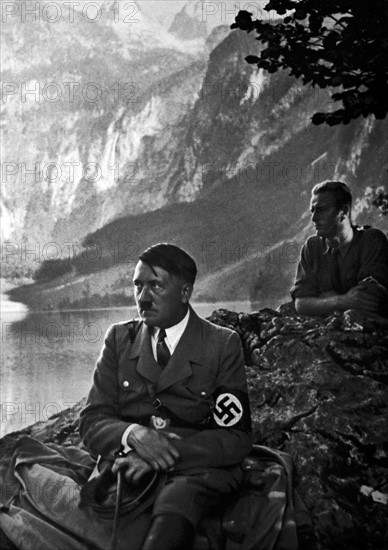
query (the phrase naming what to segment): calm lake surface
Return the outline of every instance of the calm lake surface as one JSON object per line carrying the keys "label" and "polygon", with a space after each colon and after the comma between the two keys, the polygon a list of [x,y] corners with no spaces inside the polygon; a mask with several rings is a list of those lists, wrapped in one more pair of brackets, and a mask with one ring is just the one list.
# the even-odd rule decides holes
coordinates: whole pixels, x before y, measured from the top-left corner
{"label": "calm lake surface", "polygon": [[[8,302],[6,297],[1,298],[2,329],[0,393],[1,397],[1,436],[47,418],[73,405],[86,395],[91,384],[93,370],[103,343],[105,332],[112,323],[136,317],[136,308],[132,307],[92,310],[29,312],[25,305]],[[250,302],[223,302],[208,304],[194,304],[193,307],[200,316],[206,317],[216,309],[223,307],[231,310],[248,312],[252,311]]]}

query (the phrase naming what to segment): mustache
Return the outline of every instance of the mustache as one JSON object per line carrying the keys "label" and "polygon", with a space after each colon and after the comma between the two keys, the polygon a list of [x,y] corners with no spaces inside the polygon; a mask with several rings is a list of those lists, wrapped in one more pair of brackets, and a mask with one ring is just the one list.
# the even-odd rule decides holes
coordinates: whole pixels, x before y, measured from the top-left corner
{"label": "mustache", "polygon": [[138,304],[139,309],[147,311],[146,310],[152,309],[151,308],[152,306],[152,302],[146,301],[139,301]]}

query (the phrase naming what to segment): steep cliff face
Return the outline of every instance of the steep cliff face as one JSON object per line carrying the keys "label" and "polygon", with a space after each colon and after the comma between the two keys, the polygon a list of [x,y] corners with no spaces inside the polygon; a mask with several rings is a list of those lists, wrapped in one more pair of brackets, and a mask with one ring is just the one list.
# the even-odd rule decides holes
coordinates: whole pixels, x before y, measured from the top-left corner
{"label": "steep cliff face", "polygon": [[[101,177],[96,174],[96,181],[93,186],[84,181],[78,187],[72,211],[72,227],[66,229],[68,219],[64,216],[53,228],[55,238],[60,239],[65,235],[69,238],[85,235],[124,215],[137,214],[162,207],[170,200],[174,202],[178,199],[170,190],[170,180],[174,170],[173,160],[175,151],[179,149],[184,129],[183,120],[198,91],[198,84],[202,78],[204,63],[199,61],[191,64],[167,79],[147,89],[137,101],[136,105],[132,110],[122,107],[114,116],[102,138],[97,139],[93,145],[96,149],[94,157],[89,151],[91,159],[98,163]],[[93,219],[84,214],[93,211]],[[193,193],[189,199],[196,198]]]}
{"label": "steep cliff face", "polygon": [[[202,3],[181,4],[162,18],[152,12],[149,1],[138,13],[116,13],[117,3],[106,4],[100,19],[93,26],[76,10],[72,24],[62,18],[55,27],[42,19],[37,25],[9,18],[4,34],[5,62],[2,75],[8,86],[3,107],[7,124],[4,129],[3,204],[3,235],[6,240],[38,242],[42,247],[48,242],[80,244],[88,233],[89,242],[112,230],[111,223],[126,218],[125,233],[116,232],[116,238],[149,244],[160,236],[186,246],[193,254],[202,250],[203,243],[213,242],[218,250],[239,250],[202,266],[208,287],[214,292],[223,280],[229,283],[221,288],[230,293],[232,281],[245,277],[244,296],[258,294],[257,272],[263,271],[261,286],[275,278],[263,262],[271,251],[288,245],[289,241],[300,243],[309,232],[307,212],[310,186],[326,178],[346,178],[356,196],[355,212],[361,222],[377,224],[364,196],[368,187],[386,185],[387,161],[385,150],[388,122],[362,118],[346,126],[332,128],[311,126],[311,114],[328,106],[329,92],[305,87],[284,73],[269,75],[245,63],[245,56],[256,52],[259,46],[252,36],[230,31],[225,24],[231,15],[221,3],[210,3],[216,12],[204,14]],[[269,266],[280,274],[279,285],[286,285],[296,265],[284,261],[281,268]],[[148,211],[157,213],[154,218],[143,217]],[[387,229],[386,221],[379,220],[380,228]],[[123,22],[128,17],[134,22],[129,25]],[[141,236],[132,230],[141,227]]]}
{"label": "steep cliff face", "polygon": [[[3,186],[2,209],[4,217],[2,228],[4,238],[20,240],[27,238],[44,242],[57,239],[82,238],[88,230],[100,227],[109,219],[122,215],[122,211],[105,202],[109,193],[122,191],[117,184],[129,178],[133,186],[139,185],[142,151],[150,137],[161,132],[165,126],[174,125],[191,97],[186,92],[192,85],[193,75],[184,73],[184,83],[179,82],[180,70],[204,58],[205,40],[184,42],[171,35],[159,22],[147,15],[134,3],[125,6],[115,2],[100,4],[100,11],[58,8],[55,14],[51,3],[24,2],[28,6],[8,15],[3,26],[2,44],[3,112],[5,123],[3,131]],[[174,74],[171,83],[171,97],[167,97],[165,78]],[[159,82],[165,88],[160,94],[153,86]],[[27,12],[35,7],[37,11],[30,16]],[[141,207],[150,193],[146,190]],[[124,197],[124,204],[128,207],[128,197]],[[194,67],[194,75],[200,68]]]}

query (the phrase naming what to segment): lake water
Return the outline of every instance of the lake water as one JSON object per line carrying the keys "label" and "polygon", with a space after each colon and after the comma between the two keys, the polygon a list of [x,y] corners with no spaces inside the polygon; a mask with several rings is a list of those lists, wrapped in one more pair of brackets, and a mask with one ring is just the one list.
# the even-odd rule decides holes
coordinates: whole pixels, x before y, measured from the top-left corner
{"label": "lake water", "polygon": [[[25,305],[9,302],[6,298],[1,301],[2,322],[1,327],[1,394],[0,425],[1,435],[23,428],[38,421],[44,420],[76,403],[87,393],[90,386],[95,363],[103,343],[105,332],[112,323],[136,317],[136,308],[132,307],[92,310],[29,312]],[[206,317],[222,306],[234,311],[251,311],[250,302],[221,302],[210,304],[193,304],[194,308],[200,316]]]}

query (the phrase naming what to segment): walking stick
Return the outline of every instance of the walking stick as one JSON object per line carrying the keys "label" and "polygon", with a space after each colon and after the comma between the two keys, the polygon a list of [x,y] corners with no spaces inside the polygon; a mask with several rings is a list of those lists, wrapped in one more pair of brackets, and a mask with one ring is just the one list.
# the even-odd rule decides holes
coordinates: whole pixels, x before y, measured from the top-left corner
{"label": "walking stick", "polygon": [[115,510],[112,531],[110,546],[110,550],[116,550],[117,546],[118,531],[120,514],[121,504],[122,500],[123,482],[123,473],[120,468],[117,473],[117,484],[116,497]]}

